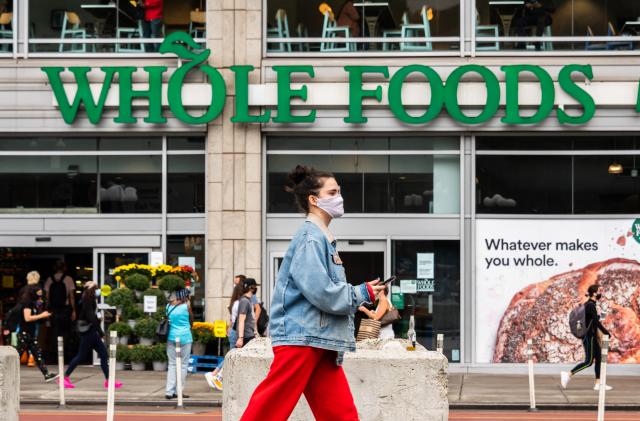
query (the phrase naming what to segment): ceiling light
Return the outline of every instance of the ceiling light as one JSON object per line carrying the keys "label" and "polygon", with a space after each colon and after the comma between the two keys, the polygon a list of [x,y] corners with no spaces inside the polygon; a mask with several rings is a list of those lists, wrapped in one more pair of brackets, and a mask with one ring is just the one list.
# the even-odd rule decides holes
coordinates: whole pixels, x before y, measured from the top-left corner
{"label": "ceiling light", "polygon": [[612,174],[621,174],[623,171],[623,166],[616,161],[613,162],[613,163],[609,165],[608,170],[609,173]]}

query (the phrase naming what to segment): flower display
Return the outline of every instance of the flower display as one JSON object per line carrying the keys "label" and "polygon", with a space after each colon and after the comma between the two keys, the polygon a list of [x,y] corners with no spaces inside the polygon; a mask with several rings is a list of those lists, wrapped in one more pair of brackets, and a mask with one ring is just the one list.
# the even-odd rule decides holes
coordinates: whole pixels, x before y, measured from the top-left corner
{"label": "flower display", "polygon": [[205,344],[209,343],[215,339],[214,330],[214,324],[210,322],[194,322],[192,326],[192,330],[193,338],[194,342],[199,342]]}
{"label": "flower display", "polygon": [[155,285],[157,281],[167,275],[175,275],[183,279],[186,287],[191,287],[191,280],[198,281],[198,276],[193,267],[187,265],[179,266],[174,266],[163,264],[155,266],[144,264],[133,264],[122,265],[115,268],[113,272],[115,279],[121,286],[126,278],[134,274],[140,274],[145,276],[150,279],[153,283]]}

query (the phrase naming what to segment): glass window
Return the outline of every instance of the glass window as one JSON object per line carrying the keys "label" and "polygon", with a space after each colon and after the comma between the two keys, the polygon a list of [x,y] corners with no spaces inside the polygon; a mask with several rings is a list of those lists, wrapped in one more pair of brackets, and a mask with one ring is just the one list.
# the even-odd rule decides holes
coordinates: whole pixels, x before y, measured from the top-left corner
{"label": "glass window", "polygon": [[125,151],[134,150],[154,150],[158,151],[162,150],[162,139],[158,137],[115,137],[111,138],[99,138],[99,150],[112,151],[121,150]]}
{"label": "glass window", "polygon": [[97,150],[97,138],[43,137],[20,137],[16,138],[2,138],[0,141],[0,151],[88,151]]}
{"label": "glass window", "polygon": [[168,150],[204,150],[206,142],[204,136],[193,136],[189,137],[168,137]]}
{"label": "glass window", "polygon": [[[458,241],[406,241],[392,241],[392,271],[398,278],[400,283],[417,280],[417,292],[413,294],[401,294],[398,282],[392,288],[392,303],[402,312],[402,319],[393,325],[396,336],[406,338],[411,314],[414,314],[417,341],[429,349],[436,349],[436,334],[444,334],[444,352],[450,362],[460,362],[460,247]],[[433,254],[433,265],[431,269],[433,276],[433,283],[427,282],[430,278],[418,279],[417,256],[423,253]]]}
{"label": "glass window", "polygon": [[161,206],[162,190],[162,160],[161,156],[103,156],[99,158],[100,180],[100,192],[99,199],[102,213],[159,213],[163,210]]}
{"label": "glass window", "polygon": [[280,213],[285,212],[296,212],[293,196],[284,190],[287,172],[300,163],[333,173],[341,186],[346,213],[459,213],[459,156],[449,155],[269,155],[267,161],[268,183],[268,211]]}
{"label": "glass window", "polygon": [[640,162],[640,155],[638,156],[574,156],[575,185],[574,189],[575,199],[575,214],[640,214],[640,181],[639,170],[637,166]]}
{"label": "glass window", "polygon": [[[269,42],[266,50],[270,52],[298,52],[315,51],[335,53],[340,52],[394,50],[412,52],[459,49],[459,42],[435,42],[431,41],[419,42],[401,42],[402,37],[420,38],[425,37],[459,37],[460,19],[460,0],[430,2],[427,7],[425,2],[402,0],[390,2],[356,2],[343,0],[310,3],[306,0],[266,0],[267,8],[266,32],[268,38],[333,38],[333,42]],[[339,37],[368,38],[372,37],[387,38],[387,42],[373,42],[341,43],[334,40]]]}
{"label": "glass window", "polygon": [[171,235],[167,237],[167,263],[171,265],[185,265],[192,266],[195,270],[197,277],[192,284],[193,297],[191,302],[195,321],[204,321],[205,315],[205,274],[204,270],[205,248],[205,244],[204,235]]}
{"label": "glass window", "polygon": [[571,213],[572,205],[571,187],[572,179],[572,158],[568,156],[492,156],[478,155],[476,159],[476,197],[477,213],[558,214]]}
{"label": "glass window", "polygon": [[[589,37],[604,36],[639,35],[640,31],[640,3],[611,0],[529,0],[517,1],[489,0],[476,0],[477,50],[481,51],[522,50],[536,51],[569,50],[603,51],[610,50],[632,50],[638,47],[637,42],[622,40],[602,41],[589,41]],[[586,37],[584,42],[555,42],[548,41],[536,42],[523,40],[522,42],[482,41],[482,37],[498,37],[496,36],[548,37],[571,36]]]}
{"label": "glass window", "polygon": [[362,150],[448,150],[455,151],[459,150],[459,137],[378,137],[374,136],[362,137],[331,136],[313,137],[289,137],[269,137],[267,140],[267,148],[270,150],[351,150],[355,151]]}
{"label": "glass window", "polygon": [[640,139],[634,137],[624,136],[616,137],[582,136],[577,137],[565,136],[544,136],[546,137],[520,136],[516,137],[510,136],[500,137],[478,137],[476,140],[476,146],[478,150],[527,150],[533,151],[546,150],[611,150],[640,149]]}
{"label": "glass window", "polygon": [[7,213],[22,213],[37,212],[41,213],[58,212],[96,213],[97,157],[86,156],[0,156],[0,212]]}
{"label": "glass window", "polygon": [[172,155],[168,156],[167,197],[167,207],[169,213],[202,213],[205,209],[205,155]]}
{"label": "glass window", "polygon": [[[30,48],[32,52],[89,53],[146,53],[158,51],[159,43],[155,42],[143,43],[141,39],[163,38],[167,34],[177,31],[190,33],[193,38],[206,40],[206,0],[173,0],[153,1],[147,0],[127,1],[109,1],[83,0],[59,1],[29,0],[29,33],[31,39],[50,39],[52,42],[32,41]],[[114,43],[86,43],[100,38],[116,38],[123,41]],[[75,40],[65,43],[60,41]]]}

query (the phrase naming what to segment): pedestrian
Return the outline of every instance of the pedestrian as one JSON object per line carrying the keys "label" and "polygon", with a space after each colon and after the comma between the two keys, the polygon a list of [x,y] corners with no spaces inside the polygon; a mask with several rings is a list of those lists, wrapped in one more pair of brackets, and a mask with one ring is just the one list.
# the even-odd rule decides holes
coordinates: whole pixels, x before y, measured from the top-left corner
{"label": "pedestrian", "polygon": [[[260,303],[257,297],[257,283],[254,289],[254,293],[251,298],[251,303],[253,307],[254,311],[254,318],[256,323],[255,330],[257,332],[259,332],[257,322],[260,318],[262,311],[262,307],[261,309]],[[240,274],[234,277],[234,285],[239,285],[248,278],[244,275]]]}
{"label": "pedestrian", "polygon": [[57,342],[57,337],[63,337],[65,344],[69,343],[69,334],[72,330],[72,323],[76,318],[75,285],[73,278],[66,273],[67,268],[64,261],[58,260],[54,265],[54,273],[46,281],[44,287],[48,311],[52,314],[50,321],[52,332],[50,343],[54,344],[54,349]]}
{"label": "pedestrian", "polygon": [[[180,339],[181,353],[181,367],[182,391],[185,388],[188,364],[190,356],[193,339],[191,331],[191,327],[193,318],[189,300],[190,290],[186,288],[173,293],[170,298],[170,302],[166,308],[167,317],[169,321],[169,329],[167,343],[168,369],[165,393],[165,399],[172,399],[177,397],[176,350],[176,339]],[[188,395],[182,393],[183,398],[188,398]]]}
{"label": "pedestrian", "polygon": [[[26,290],[31,286],[40,284],[40,276],[39,272],[35,271],[30,271],[26,276],[27,284],[20,289],[18,295],[18,301],[20,297],[22,297]],[[27,350],[25,359],[28,367],[35,367],[35,359],[34,355]],[[36,304],[36,314],[41,314],[44,310],[44,297],[40,296]],[[36,339],[39,337],[40,329],[40,323],[36,323],[34,335]],[[24,354],[20,356],[22,360]]]}
{"label": "pedestrian", "polygon": [[[238,312],[238,302],[243,293],[243,289],[241,285],[237,284],[234,279],[234,287],[228,308],[229,314],[229,322],[227,332],[227,338],[228,336],[230,350],[234,349],[237,341],[237,335],[235,327],[235,323]],[[223,370],[224,360],[218,367],[211,372],[205,373],[205,378],[210,387],[214,388],[221,391],[223,388]],[[245,276],[243,280],[247,280]]]}
{"label": "pedestrian", "polygon": [[[387,286],[378,294],[378,300],[375,312],[368,309],[364,306],[359,306],[359,311],[364,312],[371,320],[381,321],[385,315],[393,309],[393,307],[388,297],[388,286]],[[392,323],[390,323],[380,327],[379,339],[394,339],[395,335],[393,330]]]}
{"label": "pedestrian", "polygon": [[[93,281],[89,281],[85,283],[78,316],[77,329],[80,336],[80,341],[78,353],[69,364],[64,374],[64,388],[76,388],[69,378],[79,363],[85,360],[92,350],[96,352],[100,359],[100,365],[105,378],[104,385],[104,389],[108,388],[109,369],[108,364],[108,356],[106,348],[102,340],[105,335],[102,329],[100,321],[97,315],[97,297],[100,296],[101,290],[97,288],[97,283]],[[115,388],[118,389],[122,387],[122,382],[115,381]]]}
{"label": "pedestrian", "polygon": [[[590,285],[587,294],[588,299],[585,304],[585,321],[587,328],[587,334],[582,338],[585,355],[585,360],[577,365],[569,372],[561,371],[561,385],[563,389],[567,388],[569,382],[574,375],[595,364],[594,368],[596,380],[595,381],[594,390],[600,390],[601,349],[598,334],[600,332],[606,335],[610,335],[609,331],[601,324],[596,303],[602,296],[598,291],[600,285]],[[605,384],[605,390],[612,390],[611,386]]]}
{"label": "pedestrian", "polygon": [[242,291],[242,295],[238,301],[237,314],[234,325],[237,335],[235,346],[237,348],[241,348],[255,338],[257,334],[255,315],[253,305],[251,300],[254,295],[255,288],[257,288],[257,284],[254,278],[247,278],[241,283]]}
{"label": "pedestrian", "polygon": [[40,320],[46,319],[50,317],[51,313],[47,311],[37,313],[38,300],[42,300],[43,296],[43,291],[41,287],[37,285],[30,285],[23,293],[19,300],[19,304],[21,307],[21,316],[18,331],[18,336],[17,351],[19,356],[27,349],[35,358],[35,362],[43,375],[46,382],[49,382],[58,377],[58,375],[49,371],[43,359],[41,350],[38,345],[37,337],[35,336],[37,324]]}
{"label": "pedestrian", "polygon": [[[144,0],[143,4],[144,10],[144,18],[142,22],[143,32],[143,38],[163,38],[163,0]],[[152,43],[150,44],[146,44],[145,49],[146,52],[157,52],[159,49],[159,43]]]}
{"label": "pedestrian", "polygon": [[384,288],[375,281],[353,286],[347,282],[342,262],[336,249],[336,242],[328,227],[332,219],[342,216],[344,212],[340,187],[332,174],[299,165],[289,174],[286,190],[294,194],[297,206],[308,217],[294,236],[283,259],[277,278],[271,306],[271,317],[269,329],[272,340],[274,359],[266,379],[256,388],[242,417],[241,421],[256,421],[261,420],[286,421],[303,393],[317,420],[358,421],[358,414],[341,364],[346,351],[355,351],[355,341],[353,329],[353,316],[359,306],[375,301],[375,293]]}

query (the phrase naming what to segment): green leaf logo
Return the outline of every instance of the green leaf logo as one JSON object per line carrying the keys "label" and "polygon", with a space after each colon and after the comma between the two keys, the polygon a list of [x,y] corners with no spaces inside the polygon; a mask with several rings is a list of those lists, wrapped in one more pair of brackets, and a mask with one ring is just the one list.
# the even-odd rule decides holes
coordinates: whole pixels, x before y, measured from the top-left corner
{"label": "green leaf logo", "polygon": [[633,237],[639,244],[640,242],[640,219],[636,219],[633,224],[631,231],[633,235]]}

